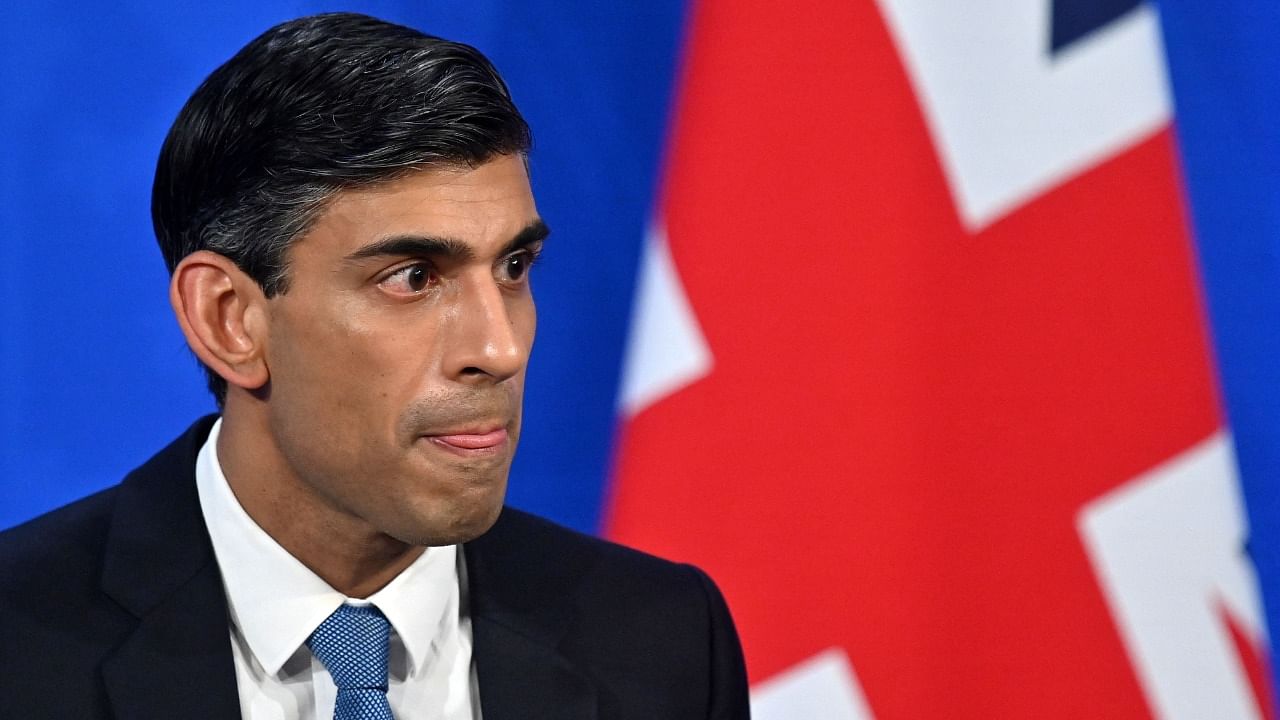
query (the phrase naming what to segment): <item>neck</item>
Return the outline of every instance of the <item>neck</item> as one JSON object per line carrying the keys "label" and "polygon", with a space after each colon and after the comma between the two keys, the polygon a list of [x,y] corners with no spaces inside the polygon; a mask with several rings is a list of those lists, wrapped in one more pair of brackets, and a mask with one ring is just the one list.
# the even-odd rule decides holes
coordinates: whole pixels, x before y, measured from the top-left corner
{"label": "neck", "polygon": [[249,517],[282,547],[333,588],[351,598],[365,598],[384,587],[423,553],[424,547],[405,543],[377,530],[361,519],[332,504],[288,466],[269,433],[237,413],[225,412],[217,444],[217,457],[232,492]]}

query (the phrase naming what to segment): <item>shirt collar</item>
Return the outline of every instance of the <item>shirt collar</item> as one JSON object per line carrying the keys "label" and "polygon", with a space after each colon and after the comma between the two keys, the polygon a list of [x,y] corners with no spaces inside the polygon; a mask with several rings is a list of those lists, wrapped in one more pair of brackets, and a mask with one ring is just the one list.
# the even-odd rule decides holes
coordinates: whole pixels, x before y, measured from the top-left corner
{"label": "shirt collar", "polygon": [[201,507],[222,576],[232,620],[263,670],[275,676],[321,622],[345,602],[373,604],[382,611],[405,646],[411,675],[417,675],[428,660],[436,637],[451,627],[447,620],[458,615],[459,599],[456,546],[430,548],[383,588],[366,599],[353,601],[327,584],[268,535],[242,508],[227,482],[218,460],[216,447],[222,419],[217,420],[198,455],[195,474]]}

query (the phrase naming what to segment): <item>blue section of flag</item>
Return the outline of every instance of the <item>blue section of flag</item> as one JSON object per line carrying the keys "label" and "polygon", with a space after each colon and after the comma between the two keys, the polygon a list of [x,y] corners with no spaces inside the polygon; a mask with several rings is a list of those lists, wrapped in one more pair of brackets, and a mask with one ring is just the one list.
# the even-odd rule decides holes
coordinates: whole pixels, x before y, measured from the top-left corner
{"label": "blue section of flag", "polygon": [[1144,0],[1052,0],[1050,50],[1056,53],[1097,30],[1119,19],[1142,4]]}
{"label": "blue section of flag", "polygon": [[1247,1],[1205,3],[1194,0],[1163,0],[1159,2],[1176,104],[1177,127],[1226,407],[1235,438],[1252,537],[1249,545],[1261,577],[1271,630],[1280,628],[1280,472],[1280,131],[1276,122],[1280,115],[1280,46],[1275,30],[1280,27],[1280,4]]}

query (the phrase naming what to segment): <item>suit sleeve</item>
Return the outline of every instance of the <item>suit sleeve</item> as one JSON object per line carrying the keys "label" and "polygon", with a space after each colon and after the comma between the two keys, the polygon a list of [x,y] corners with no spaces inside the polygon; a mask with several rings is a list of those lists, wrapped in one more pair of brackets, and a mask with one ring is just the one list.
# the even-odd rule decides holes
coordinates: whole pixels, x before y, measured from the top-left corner
{"label": "suit sleeve", "polygon": [[744,659],[740,643],[731,614],[721,593],[710,577],[696,567],[687,566],[697,578],[706,597],[709,623],[709,658],[710,662],[708,720],[749,720],[750,714],[747,678]]}

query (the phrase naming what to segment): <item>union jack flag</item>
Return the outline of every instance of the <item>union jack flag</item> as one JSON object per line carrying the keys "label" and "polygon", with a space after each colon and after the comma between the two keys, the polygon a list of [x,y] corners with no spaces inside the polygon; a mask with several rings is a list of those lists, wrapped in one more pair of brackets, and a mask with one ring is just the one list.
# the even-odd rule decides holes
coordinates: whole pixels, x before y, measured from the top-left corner
{"label": "union jack flag", "polygon": [[751,673],[756,717],[843,720],[870,718],[1272,718],[1267,635],[1246,536],[1233,449],[1217,389],[1171,127],[1171,106],[1158,18],[1148,3],[1112,0],[797,0],[789,3],[698,0],[694,5],[663,184],[645,251],[622,395],[623,428],[606,531],[615,539],[704,566],[718,579],[737,617]]}

